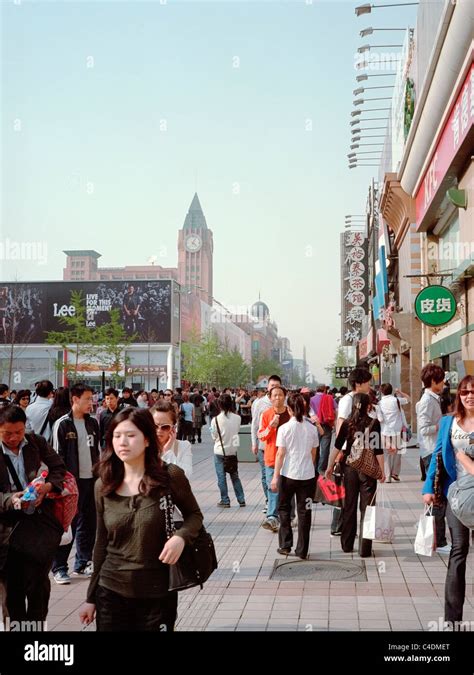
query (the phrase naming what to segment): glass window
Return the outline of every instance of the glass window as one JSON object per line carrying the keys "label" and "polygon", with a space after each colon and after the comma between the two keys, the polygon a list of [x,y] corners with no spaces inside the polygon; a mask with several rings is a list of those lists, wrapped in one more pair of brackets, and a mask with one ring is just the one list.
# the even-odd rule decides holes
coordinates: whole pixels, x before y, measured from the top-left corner
{"label": "glass window", "polygon": [[443,231],[439,238],[438,245],[438,263],[439,271],[455,270],[465,258],[463,254],[462,247],[460,240],[460,234],[459,219],[457,214]]}

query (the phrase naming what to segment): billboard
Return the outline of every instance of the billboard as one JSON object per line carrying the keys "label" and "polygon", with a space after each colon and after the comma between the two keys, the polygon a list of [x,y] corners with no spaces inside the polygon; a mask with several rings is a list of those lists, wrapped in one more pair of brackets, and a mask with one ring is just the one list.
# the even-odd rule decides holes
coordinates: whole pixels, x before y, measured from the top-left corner
{"label": "billboard", "polygon": [[68,281],[20,283],[0,283],[0,341],[5,344],[13,342],[19,344],[44,344],[48,331],[61,331],[66,329],[60,318],[75,315],[76,308],[71,304],[71,291],[82,292],[86,309],[86,325],[93,329],[109,322],[111,309],[118,309],[120,313],[120,321],[128,336],[136,335],[135,343],[167,343],[180,338],[172,334],[172,291],[174,282],[170,280],[142,281],[86,281],[82,282]]}

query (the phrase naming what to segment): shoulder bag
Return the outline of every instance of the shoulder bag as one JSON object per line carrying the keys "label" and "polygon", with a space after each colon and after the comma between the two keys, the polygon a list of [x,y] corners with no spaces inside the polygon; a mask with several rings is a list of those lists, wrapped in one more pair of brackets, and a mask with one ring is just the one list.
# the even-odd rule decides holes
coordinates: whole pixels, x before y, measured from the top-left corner
{"label": "shoulder bag", "polygon": [[[363,438],[359,436],[354,439],[349,456],[347,459],[347,464],[357,471],[361,472],[368,476],[379,480],[382,476],[382,471],[372,448],[366,447],[364,441],[365,433],[364,431]],[[369,428],[369,439],[371,426]]]}
{"label": "shoulder bag", "polygon": [[226,455],[224,445],[222,439],[220,428],[218,423],[217,416],[215,420],[216,425],[221,445],[224,458],[224,472],[231,474],[236,473],[238,469],[238,460],[237,455]]}
{"label": "shoulder bag", "polygon": [[[202,589],[204,584],[218,566],[214,544],[211,536],[202,525],[197,537],[192,544],[186,544],[178,561],[174,564],[169,566],[169,591],[180,591],[197,586]],[[173,521],[174,505],[171,495],[168,494],[165,514],[167,540],[176,534],[176,525]]]}

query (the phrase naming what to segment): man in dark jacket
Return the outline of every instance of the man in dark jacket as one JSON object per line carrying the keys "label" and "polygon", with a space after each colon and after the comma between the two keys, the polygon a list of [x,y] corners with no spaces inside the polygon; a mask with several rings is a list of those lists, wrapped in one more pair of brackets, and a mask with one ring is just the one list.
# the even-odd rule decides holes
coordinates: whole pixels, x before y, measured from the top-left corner
{"label": "man in dark jacket", "polygon": [[[41,435],[25,434],[26,422],[25,412],[17,405],[0,408],[0,568],[7,587],[7,606],[11,621],[28,621],[45,622],[47,614],[50,591],[49,573],[55,548],[59,543],[62,532],[61,524],[54,518],[52,500],[44,499],[50,491],[61,492],[66,471],[63,461]],[[13,534],[19,534],[23,522],[35,515],[35,524],[44,517],[50,525],[47,543],[41,538],[42,534],[38,529],[37,558],[20,552],[10,539],[14,525],[19,529]],[[36,486],[38,496],[34,504],[35,514],[27,515],[15,509],[23,509],[32,502],[21,502],[20,498],[28,484],[37,477],[46,465],[48,472],[46,483]],[[36,540],[29,548],[35,550]],[[51,550],[51,556],[47,552],[47,548]]]}
{"label": "man in dark jacket", "polygon": [[93,466],[99,459],[99,441],[100,435],[98,423],[90,414],[93,403],[93,388],[80,383],[71,387],[72,411],[58,419],[53,428],[53,446],[77,481],[79,494],[78,511],[72,523],[73,541],[69,544],[59,547],[52,569],[55,581],[59,584],[70,584],[68,572],[68,558],[75,537],[76,540],[76,553],[73,574],[88,577],[92,575],[92,553],[95,539],[96,521],[94,490]]}
{"label": "man in dark jacket", "polygon": [[107,406],[105,410],[100,415],[99,421],[100,437],[100,445],[103,450],[105,447],[108,428],[112,420],[123,408],[119,403],[119,395],[117,390],[113,388],[108,388],[105,392],[105,399]]}

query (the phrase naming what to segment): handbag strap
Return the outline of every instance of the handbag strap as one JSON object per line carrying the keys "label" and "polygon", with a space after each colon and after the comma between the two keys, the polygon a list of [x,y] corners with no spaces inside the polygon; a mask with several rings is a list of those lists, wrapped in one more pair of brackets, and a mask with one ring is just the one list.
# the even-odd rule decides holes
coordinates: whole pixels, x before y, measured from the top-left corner
{"label": "handbag strap", "polygon": [[42,436],[49,422],[49,410],[46,415],[45,419],[41,428],[39,432],[39,435]]}
{"label": "handbag strap", "polygon": [[224,457],[226,456],[226,455],[220,429],[217,417],[215,417],[215,420],[218,433]]}
{"label": "handbag strap", "polygon": [[174,508],[174,504],[172,498],[170,494],[169,494],[161,498],[166,500],[165,513],[165,520],[166,536],[168,540],[174,535],[176,531],[173,520]]}
{"label": "handbag strap", "polygon": [[24,489],[19,478],[17,473],[10,458],[3,450],[3,454],[6,465],[14,484],[19,492],[24,490]]}
{"label": "handbag strap", "polygon": [[424,516],[433,516],[433,504],[428,504],[430,505],[425,504],[424,512]]}

